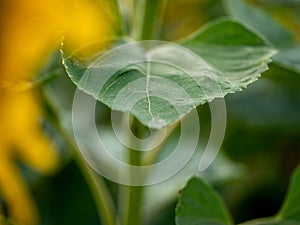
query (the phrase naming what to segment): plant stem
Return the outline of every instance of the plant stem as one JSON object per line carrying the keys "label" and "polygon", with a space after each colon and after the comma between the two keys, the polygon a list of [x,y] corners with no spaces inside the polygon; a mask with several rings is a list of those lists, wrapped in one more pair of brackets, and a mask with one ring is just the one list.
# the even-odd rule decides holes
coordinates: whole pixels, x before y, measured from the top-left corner
{"label": "plant stem", "polygon": [[[156,27],[158,20],[157,15],[161,14],[160,9],[164,1],[158,0],[134,0],[134,16],[132,32],[133,36],[135,40],[150,40],[156,37],[155,33],[157,26]],[[120,199],[122,218],[123,225],[142,225],[143,220],[142,216],[143,216],[142,206],[143,198],[143,186],[120,186]],[[130,165],[138,166],[142,166],[142,155],[141,151],[136,150],[132,149],[128,149],[128,156]],[[132,124],[132,128],[135,132],[137,137],[140,132],[139,125],[134,117]],[[139,176],[141,180],[145,178],[140,174],[135,174],[129,170],[129,177],[134,178],[131,176]]]}
{"label": "plant stem", "polygon": [[[138,225],[142,224],[142,208],[143,190],[143,186],[127,186],[128,206],[126,216],[125,225],[130,225],[135,224],[133,225]],[[133,150],[129,150],[130,152],[130,163],[132,164],[138,161],[140,161],[140,152]]]}
{"label": "plant stem", "polygon": [[[150,151],[145,153],[143,158],[142,160],[142,164],[143,166],[147,166],[153,164],[158,157],[161,152],[162,149],[164,145],[170,136],[177,127],[179,125],[179,121],[178,121],[173,124],[167,127],[167,130],[163,141],[155,148]],[[154,137],[153,141],[156,142],[156,138],[161,138],[159,137]]]}
{"label": "plant stem", "polygon": [[[122,195],[121,198],[123,198],[121,203],[123,208],[123,224],[126,225],[141,225],[142,223],[142,210],[143,190],[143,186],[131,186],[127,185],[129,186],[120,186],[120,190]],[[141,152],[137,150],[129,149],[128,150],[128,156],[129,164],[135,166],[140,166],[141,164]],[[141,132],[138,124],[135,118],[133,118],[132,123],[132,128],[134,132],[135,135],[137,135]],[[129,173],[128,175],[131,180],[136,179],[136,177],[132,177],[138,174],[132,172],[130,168],[127,172]],[[139,179],[143,179],[142,175]]]}
{"label": "plant stem", "polygon": [[76,146],[74,146],[73,142],[70,142],[69,145],[73,144],[73,154],[74,158],[82,173],[90,189],[98,211],[99,218],[101,221],[103,225],[115,225],[119,224],[117,221],[114,205],[113,201],[111,197],[111,193],[109,191],[103,178],[102,178],[96,174],[95,173],[86,163],[80,154]]}
{"label": "plant stem", "polygon": [[119,0],[113,0],[113,3],[114,11],[116,14],[117,19],[119,27],[120,27],[120,36],[122,36],[126,34],[125,28],[126,29],[125,23],[123,18],[122,13],[120,6]]}
{"label": "plant stem", "polygon": [[166,0],[136,0],[135,3],[136,6],[134,11],[135,15],[134,32],[134,38],[136,38],[136,40],[146,40],[157,39],[159,34],[160,29],[159,28],[159,18],[162,14],[161,11],[164,7]]}
{"label": "plant stem", "polygon": [[61,117],[55,102],[53,102],[47,93],[44,92],[42,93],[47,105],[49,106],[53,114],[52,123],[61,135],[71,149],[72,150],[74,159],[82,173],[89,187],[94,198],[95,202],[98,212],[99,219],[101,220],[101,224],[106,225],[118,225],[119,222],[116,216],[116,212],[111,194],[108,189],[104,180],[104,179],[97,175],[95,173],[86,163],[79,151],[73,139],[69,134],[66,129],[61,123]]}

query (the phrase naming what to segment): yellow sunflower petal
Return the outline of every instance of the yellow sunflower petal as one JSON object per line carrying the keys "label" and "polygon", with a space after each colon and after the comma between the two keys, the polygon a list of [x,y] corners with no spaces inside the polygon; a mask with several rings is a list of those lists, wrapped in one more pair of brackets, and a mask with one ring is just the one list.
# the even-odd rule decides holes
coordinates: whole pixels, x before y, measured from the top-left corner
{"label": "yellow sunflower petal", "polygon": [[6,91],[5,96],[2,102],[3,109],[0,121],[2,122],[2,138],[6,137],[6,142],[9,142],[23,162],[42,173],[46,174],[58,168],[59,162],[59,156],[52,146],[50,140],[45,136],[40,124],[41,114],[38,103],[33,91],[16,92]]}
{"label": "yellow sunflower petal", "polygon": [[7,146],[5,146],[0,144],[0,189],[9,209],[9,216],[17,223],[25,225],[34,225],[38,224],[38,215],[37,210],[28,189],[22,179],[17,168],[16,168],[14,164],[11,160],[9,154],[2,154],[6,152],[2,150]]}
{"label": "yellow sunflower petal", "polygon": [[18,148],[19,156],[24,163],[34,169],[40,173],[45,174],[49,174],[57,170],[59,166],[60,162],[58,155],[55,150],[51,147],[51,143],[41,131],[32,131],[31,135],[26,135],[16,143]]}
{"label": "yellow sunflower petal", "polygon": [[109,0],[52,0],[40,1],[30,0],[26,1],[20,0],[0,0],[0,23],[1,27],[0,44],[0,167],[0,192],[8,205],[8,209],[12,218],[21,224],[28,225],[36,225],[38,220],[35,206],[25,185],[21,178],[18,170],[14,165],[13,157],[17,156],[26,164],[43,173],[51,172],[57,168],[59,161],[57,154],[52,148],[49,140],[44,134],[39,121],[41,114],[36,94],[30,91],[14,93],[3,89],[5,85],[9,87],[20,81],[33,80],[39,67],[50,53],[58,47],[63,34],[68,41],[70,49],[75,51],[87,44],[104,40],[114,32],[116,24],[113,14],[107,9]]}
{"label": "yellow sunflower petal", "polygon": [[67,38],[71,49],[76,50],[87,44],[100,41],[114,34],[117,28],[116,21],[112,15],[112,7],[110,7],[109,1],[93,0],[63,0],[65,1],[55,0],[39,1],[31,0],[27,1],[19,0],[14,0],[10,1],[0,0],[0,13],[2,22],[0,44],[0,73],[1,79],[10,81],[30,79],[35,75],[38,68],[43,62],[46,57],[56,48],[58,48],[63,35]]}

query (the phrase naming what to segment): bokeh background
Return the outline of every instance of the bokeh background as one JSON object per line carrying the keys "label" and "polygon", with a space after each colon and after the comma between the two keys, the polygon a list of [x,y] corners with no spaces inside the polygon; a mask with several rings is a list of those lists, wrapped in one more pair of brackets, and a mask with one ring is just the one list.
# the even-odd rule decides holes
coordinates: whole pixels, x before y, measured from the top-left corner
{"label": "bokeh background", "polygon": [[[71,110],[73,94],[76,88],[70,81],[61,64],[59,50],[62,40],[68,43],[69,50],[75,52],[88,44],[105,40],[121,33],[120,16],[113,2],[109,0],[47,0],[43,1],[29,0],[0,0],[0,23],[1,29],[0,46],[0,216],[10,218],[18,224],[29,225],[83,225],[100,225],[96,208],[89,188],[73,157],[73,150],[60,132],[57,122],[57,113],[61,115]],[[223,196],[236,222],[274,215],[280,207],[286,192],[290,176],[293,170],[300,162],[300,73],[271,62],[270,68],[258,81],[252,84],[244,91],[226,97],[228,117],[226,134],[220,155],[213,164],[203,175]],[[230,15],[223,0],[173,0],[165,1],[163,13],[154,21],[148,25],[158,40],[174,41],[187,36],[212,19]],[[188,177],[196,172],[193,166],[175,179],[147,189],[145,210],[148,225],[174,225],[174,212],[178,191],[178,185],[183,185]],[[300,2],[296,0],[250,0],[246,3],[261,10],[290,32],[298,44],[300,43]],[[210,114],[208,105],[198,107],[201,123],[201,140],[204,144],[209,134],[210,122]],[[128,34],[131,34],[130,26],[134,21],[133,13],[135,4],[134,0],[122,0],[122,8]],[[99,103],[97,122],[106,127],[110,117],[110,111]],[[118,185],[106,180],[116,202]],[[58,106],[56,112],[52,107],[53,101]],[[169,143],[176,139],[176,131]]]}

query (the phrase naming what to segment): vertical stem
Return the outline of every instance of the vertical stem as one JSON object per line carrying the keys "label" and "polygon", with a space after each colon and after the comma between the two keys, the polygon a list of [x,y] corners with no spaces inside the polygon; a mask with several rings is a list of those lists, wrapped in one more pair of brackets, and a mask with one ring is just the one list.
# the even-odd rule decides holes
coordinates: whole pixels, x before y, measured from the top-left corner
{"label": "vertical stem", "polygon": [[141,225],[142,223],[142,204],[143,190],[142,186],[129,186],[128,194],[129,198],[129,202],[127,216],[125,223],[125,225]]}
{"label": "vertical stem", "polygon": [[[132,34],[136,40],[150,40],[156,38],[155,32],[157,29],[157,24],[158,20],[157,16],[161,14],[161,6],[164,5],[165,0],[133,0],[135,4],[134,5],[134,10]],[[121,213],[123,214],[122,219],[123,225],[142,225],[143,220],[142,215],[143,190],[143,186],[120,186],[121,199]],[[142,155],[141,151],[130,149],[128,149],[128,156],[130,165],[138,166],[142,166]],[[135,118],[134,118],[132,123],[132,127],[135,132],[135,134],[139,134],[141,132],[138,124]],[[129,172],[129,176],[134,176],[134,173]]]}
{"label": "vertical stem", "polygon": [[138,40],[149,40],[158,38],[159,30],[159,18],[162,14],[161,12],[164,7],[166,0],[136,0],[135,3],[136,6],[134,11],[135,15],[134,33],[134,37]]}
{"label": "vertical stem", "polygon": [[[123,224],[126,225],[141,225],[142,223],[142,210],[143,190],[143,186],[123,186],[119,188],[121,188],[123,196],[122,197],[124,198],[122,203],[124,216],[123,217]],[[140,166],[141,164],[141,152],[137,150],[129,149],[128,150],[128,154],[129,164],[135,166]],[[135,118],[133,118],[132,127],[133,130],[135,135],[137,135],[141,132]],[[135,179],[133,176],[137,175],[135,174],[130,170],[126,172],[128,172],[131,179]]]}
{"label": "vertical stem", "polygon": [[100,220],[101,220],[101,224],[106,225],[119,225],[118,219],[116,216],[116,212],[113,200],[111,194],[108,189],[105,182],[102,178],[95,174],[93,170],[87,165],[74,142],[73,138],[68,133],[66,128],[61,124],[61,117],[57,106],[45,92],[42,93],[47,105],[49,106],[52,111],[53,115],[52,123],[61,135],[73,152],[74,159],[82,173],[89,187],[94,198],[95,204],[98,211],[98,215]]}
{"label": "vertical stem", "polygon": [[126,31],[126,27],[124,23],[124,18],[123,18],[121,9],[120,5],[121,5],[119,0],[113,0],[113,3],[114,11],[116,14],[117,19],[119,27],[120,27],[120,36],[125,35]]}
{"label": "vertical stem", "polygon": [[[138,225],[142,224],[142,208],[143,190],[143,186],[127,186],[128,190],[128,209],[127,209],[125,225]],[[130,164],[135,165],[140,165],[140,152],[135,150],[129,150],[130,160]]]}
{"label": "vertical stem", "polygon": [[[168,126],[166,133],[166,134],[163,141],[155,148],[148,152],[145,152],[144,156],[143,154],[142,165],[147,166],[153,164],[161,152],[162,149],[165,143],[176,128],[178,127],[179,121],[176,122],[172,124],[173,125]],[[155,140],[156,136],[155,138],[154,136],[154,142]]]}
{"label": "vertical stem", "polygon": [[97,175],[92,170],[84,161],[77,149],[74,149],[74,157],[81,171],[84,176],[93,196],[97,207],[98,213],[99,218],[100,218],[103,225],[116,225],[118,224],[115,211],[114,208],[114,204],[109,191],[104,180]]}
{"label": "vertical stem", "polygon": [[86,164],[84,160],[78,151],[77,147],[74,144],[69,135],[65,132],[63,128],[59,127],[59,130],[63,137],[67,142],[70,147],[72,148],[73,152],[74,159],[82,173],[90,189],[95,201],[96,206],[98,211],[98,215],[103,225],[115,225],[119,224],[117,220],[116,215],[114,204],[109,191],[103,179],[95,174],[90,167]]}

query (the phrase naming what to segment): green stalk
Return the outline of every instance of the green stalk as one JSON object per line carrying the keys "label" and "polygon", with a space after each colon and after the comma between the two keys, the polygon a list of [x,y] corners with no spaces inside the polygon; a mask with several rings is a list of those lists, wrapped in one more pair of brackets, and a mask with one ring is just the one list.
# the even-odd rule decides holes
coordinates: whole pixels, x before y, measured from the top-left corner
{"label": "green stalk", "polygon": [[103,178],[97,175],[87,164],[84,160],[76,146],[75,147],[73,141],[64,134],[63,136],[70,146],[72,146],[74,159],[81,171],[90,189],[97,208],[98,213],[101,224],[106,225],[115,225],[119,224],[117,221],[115,209],[113,201],[110,193]]}
{"label": "green stalk", "polygon": [[134,29],[133,27],[134,32],[133,32],[135,40],[148,40],[160,38],[159,37],[160,25],[159,27],[160,17],[163,15],[162,12],[166,2],[166,0],[136,0],[135,3],[135,7],[136,5],[134,12],[135,14],[134,19],[135,17]]}
{"label": "green stalk", "polygon": [[122,14],[120,6],[119,0],[113,0],[113,3],[114,11],[116,14],[117,19],[119,27],[120,27],[120,35],[122,36],[126,34],[126,30],[125,30],[126,28],[124,20]]}
{"label": "green stalk", "polygon": [[[120,202],[122,209],[122,213],[123,225],[142,225],[142,210],[143,190],[143,186],[129,186],[121,185],[120,188]],[[130,165],[137,166],[141,166],[141,152],[137,150],[128,149],[128,162]],[[141,132],[138,124],[135,118],[133,118],[131,123],[134,134],[138,136]],[[130,179],[133,180],[135,175],[130,169],[127,172]]]}
{"label": "green stalk", "polygon": [[[127,195],[128,203],[126,212],[125,216],[125,225],[141,225],[142,223],[142,208],[143,190],[143,186],[125,186],[125,188]],[[135,150],[129,150],[129,154],[130,158],[129,160],[130,164],[135,165],[140,165],[140,152]]]}
{"label": "green stalk", "polygon": [[66,130],[61,124],[59,113],[55,104],[45,92],[42,93],[47,105],[49,106],[52,111],[53,115],[52,123],[61,135],[71,149],[72,150],[74,159],[82,173],[90,189],[97,208],[99,219],[102,225],[118,225],[119,222],[116,216],[116,212],[115,208],[111,194],[108,189],[104,180],[104,179],[99,176],[88,166],[83,158],[80,153],[73,139]]}
{"label": "green stalk", "polygon": [[[155,31],[157,31],[158,15],[161,15],[161,8],[164,4],[165,0],[134,0],[134,9],[132,35],[135,40],[148,40],[155,39],[156,37]],[[122,216],[121,215],[123,225],[142,225],[143,221],[143,213],[142,209],[143,197],[143,193],[144,189],[143,186],[120,186],[120,208]],[[141,151],[134,150],[129,148],[128,151],[129,165],[142,166],[142,155]],[[132,127],[136,135],[137,135],[141,132],[138,124],[135,117],[132,122]],[[134,174],[129,170],[129,176],[134,176]]]}
{"label": "green stalk", "polygon": [[[142,165],[145,166],[152,165],[158,157],[161,152],[162,149],[168,139],[173,132],[177,127],[179,125],[179,121],[178,121],[173,124],[167,127],[167,130],[163,141],[155,148],[150,151],[145,153],[143,158],[142,161]],[[161,138],[159,137],[154,137],[153,139],[154,143],[156,142],[156,138]]]}

